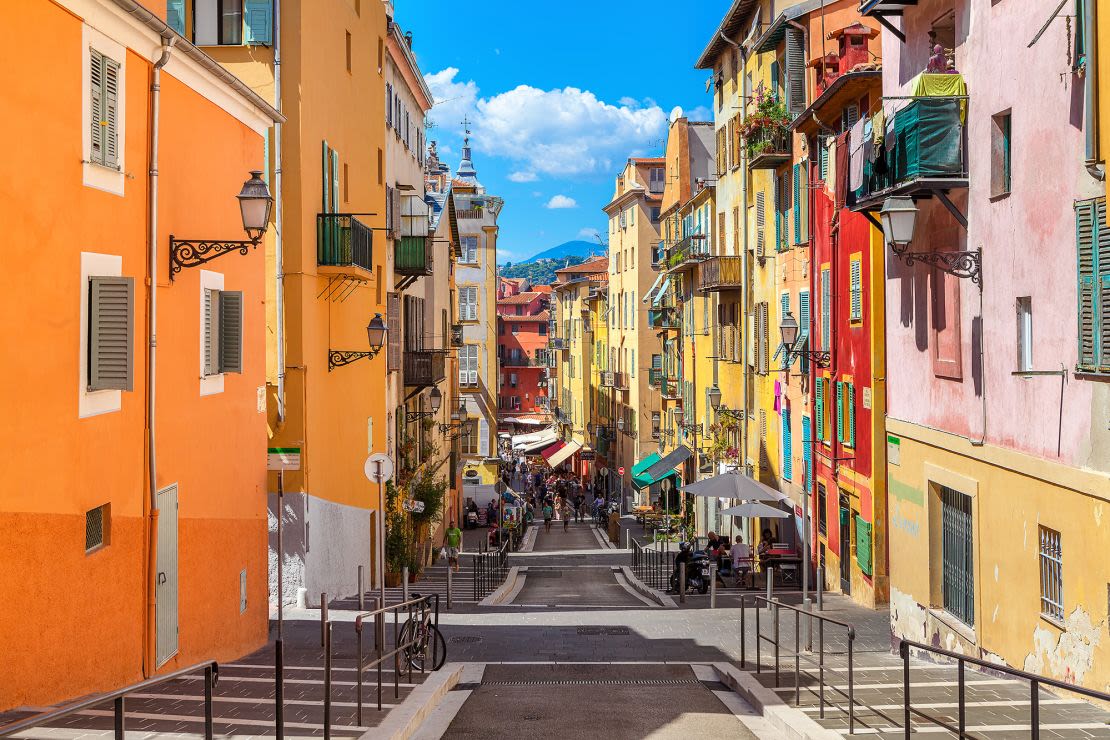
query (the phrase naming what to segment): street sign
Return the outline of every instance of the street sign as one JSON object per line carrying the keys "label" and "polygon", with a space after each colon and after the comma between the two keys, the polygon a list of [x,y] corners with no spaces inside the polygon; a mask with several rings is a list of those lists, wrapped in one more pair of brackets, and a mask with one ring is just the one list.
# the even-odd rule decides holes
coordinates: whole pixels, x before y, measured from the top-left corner
{"label": "street sign", "polygon": [[425,508],[425,502],[413,500],[405,500],[402,504],[403,510],[413,513],[422,513]]}
{"label": "street sign", "polygon": [[387,455],[383,453],[374,453],[367,457],[364,466],[364,472],[367,478],[372,482],[380,484],[387,482],[392,478],[394,471],[394,465],[392,459]]}
{"label": "street sign", "polygon": [[299,470],[301,462],[301,448],[268,448],[267,459],[267,469],[276,471],[283,470]]}
{"label": "street sign", "polygon": [[623,466],[619,466],[621,467],[618,467],[618,475],[623,477],[625,473],[625,469]]}
{"label": "street sign", "polygon": [[598,469],[598,473],[603,477],[607,477],[609,473],[609,468],[604,466],[603,466]]}

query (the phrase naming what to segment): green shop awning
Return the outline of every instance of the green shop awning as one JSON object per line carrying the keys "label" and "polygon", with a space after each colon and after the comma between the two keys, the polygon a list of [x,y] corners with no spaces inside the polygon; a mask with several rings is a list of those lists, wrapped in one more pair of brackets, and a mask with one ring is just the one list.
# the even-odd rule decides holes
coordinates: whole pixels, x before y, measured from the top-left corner
{"label": "green shop awning", "polygon": [[632,484],[635,489],[640,490],[648,487],[664,478],[677,475],[676,471],[670,470],[657,478],[653,477],[648,473],[648,469],[661,460],[661,456],[657,453],[653,452],[646,456],[632,468]]}

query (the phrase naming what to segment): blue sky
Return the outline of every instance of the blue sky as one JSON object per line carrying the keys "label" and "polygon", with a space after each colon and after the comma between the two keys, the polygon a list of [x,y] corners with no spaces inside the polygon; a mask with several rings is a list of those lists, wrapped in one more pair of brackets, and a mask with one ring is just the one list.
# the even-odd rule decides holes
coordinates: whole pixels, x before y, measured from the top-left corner
{"label": "blue sky", "polygon": [[709,73],[692,68],[731,0],[690,0],[679,5],[661,0],[568,0],[555,4],[513,0],[487,0],[470,4],[455,0],[395,0],[396,21],[414,36],[414,52],[438,102],[427,117],[434,124],[427,137],[438,141],[442,158],[454,169],[460,160],[462,117],[472,119],[472,144],[478,177],[490,193],[506,199],[500,220],[499,261],[515,261],[571,239],[593,240],[593,231],[605,233],[606,223],[601,207],[610,199],[615,176],[628,156],[661,156],[669,113],[677,105],[694,118],[711,119],[706,83]]}

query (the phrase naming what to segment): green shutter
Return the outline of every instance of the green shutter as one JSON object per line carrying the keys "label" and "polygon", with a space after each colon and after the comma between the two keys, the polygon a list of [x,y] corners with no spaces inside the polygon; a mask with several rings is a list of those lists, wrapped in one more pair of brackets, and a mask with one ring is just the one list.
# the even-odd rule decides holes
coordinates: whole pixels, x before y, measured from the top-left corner
{"label": "green shutter", "polygon": [[1110,326],[1110,227],[1107,223],[1107,206],[1105,198],[1097,201],[1096,215],[1097,237],[1095,243],[1097,251],[1098,281],[1097,312],[1097,358],[1101,370],[1106,371],[1110,368],[1110,342],[1104,334],[1106,327]]}
{"label": "green shutter", "polygon": [[801,219],[801,194],[800,190],[801,176],[801,165],[796,163],[793,167],[793,209],[794,231],[794,243],[798,244],[802,243]]}
{"label": "green shutter", "polygon": [[845,383],[845,402],[847,406],[848,428],[847,437],[845,441],[849,446],[855,446],[855,408],[854,383]]}
{"label": "green shutter", "polygon": [[783,466],[782,477],[786,480],[792,480],[792,441],[790,419],[790,413],[788,408],[783,408],[781,416],[782,420],[782,434]]}
{"label": "green shutter", "polygon": [[339,183],[339,161],[338,152],[334,149],[330,151],[331,157],[331,176],[332,180],[331,207],[331,213],[339,213],[339,194],[340,190]]}
{"label": "green shutter", "polygon": [[89,391],[113,389],[131,391],[133,387],[133,327],[134,279],[125,277],[98,277],[89,278],[87,385]]}
{"label": "green shutter", "polygon": [[780,100],[779,92],[780,84],[779,66],[777,61],[772,61],[770,69],[770,78],[771,94],[776,102]]}
{"label": "green shutter", "polygon": [[328,214],[331,201],[330,188],[331,181],[329,175],[330,149],[326,140],[322,141],[322,177],[323,189],[322,206],[321,211]]}
{"label": "green shutter", "polygon": [[850,260],[850,318],[853,322],[862,320],[862,267],[861,260]]}
{"label": "green shutter", "polygon": [[857,563],[864,574],[869,576],[872,575],[871,540],[871,524],[858,515],[855,517],[856,533],[856,557]]}
{"label": "green shutter", "polygon": [[815,398],[816,440],[824,440],[824,425],[825,405],[824,382],[822,378],[818,378],[815,387]]}
{"label": "green shutter", "polygon": [[822,142],[820,137],[818,137],[819,165],[819,174],[820,180],[827,182],[828,177],[829,151],[828,147]]}
{"label": "green shutter", "polygon": [[231,372],[242,373],[242,291],[219,291],[219,359],[218,366],[221,373]]}
{"label": "green shutter", "polygon": [[185,31],[185,0],[167,0],[167,24],[178,33],[184,35]]}
{"label": "green shutter", "polygon": [[844,418],[843,387],[844,385],[842,381],[836,381],[836,409],[837,417],[836,421],[837,431],[837,442],[844,443]]}
{"label": "green shutter", "polygon": [[259,45],[270,45],[272,41],[272,0],[246,0],[244,7],[244,21],[246,33],[245,43]]}
{"label": "green shutter", "polygon": [[1076,204],[1076,231],[1078,274],[1078,325],[1079,367],[1087,369],[1095,369],[1099,344],[1097,299],[1095,281],[1098,273],[1097,254],[1095,249],[1096,233],[1096,212],[1094,200]]}

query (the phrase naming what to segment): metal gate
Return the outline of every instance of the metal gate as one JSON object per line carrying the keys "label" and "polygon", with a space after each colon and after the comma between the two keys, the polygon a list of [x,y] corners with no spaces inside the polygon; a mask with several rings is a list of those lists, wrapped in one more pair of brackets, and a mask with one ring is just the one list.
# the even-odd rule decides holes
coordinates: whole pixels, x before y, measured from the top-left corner
{"label": "metal gate", "polygon": [[157,499],[159,513],[158,524],[156,590],[156,664],[161,666],[178,652],[178,489],[175,484],[158,492]]}
{"label": "metal gate", "polygon": [[942,530],[942,566],[943,604],[945,609],[970,626],[974,626],[974,563],[971,497],[945,486],[938,486],[941,496]]}
{"label": "metal gate", "polygon": [[851,590],[851,569],[850,565],[851,555],[851,542],[850,511],[847,497],[841,495],[839,502],[839,544],[841,589],[843,594],[848,595]]}

